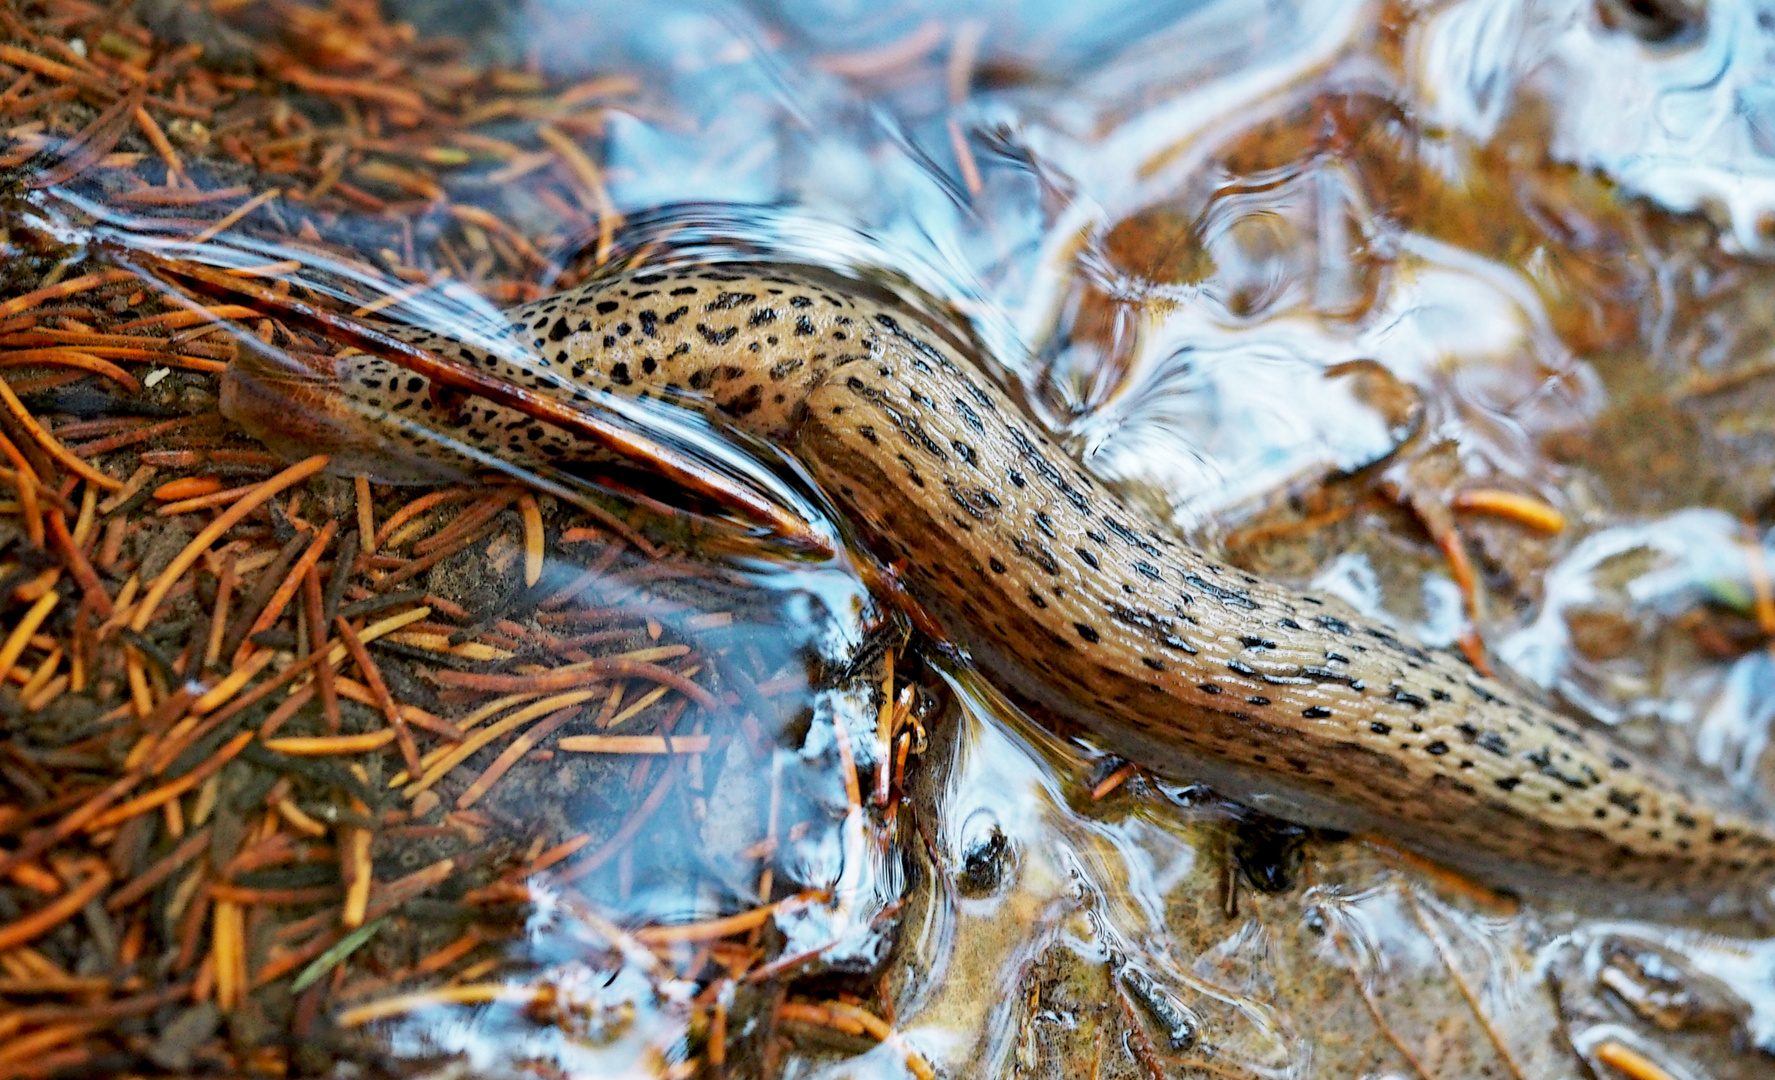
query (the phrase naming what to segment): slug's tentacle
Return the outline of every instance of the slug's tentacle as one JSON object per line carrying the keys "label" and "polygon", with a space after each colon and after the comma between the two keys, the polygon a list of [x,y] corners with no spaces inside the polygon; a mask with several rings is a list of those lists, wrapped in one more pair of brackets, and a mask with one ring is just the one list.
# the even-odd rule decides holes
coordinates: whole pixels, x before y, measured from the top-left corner
{"label": "slug's tentacle", "polygon": [[[409,331],[414,342],[539,390],[593,403],[610,395],[657,398],[701,408],[793,451],[882,559],[897,562],[910,593],[1010,693],[1094,729],[1111,748],[1156,767],[1183,761],[1237,795],[1306,819],[1385,831],[1407,844],[1495,878],[1525,866],[1562,878],[1621,882],[1701,896],[1725,887],[1756,894],[1775,874],[1775,832],[1696,801],[1645,763],[1445,652],[1425,649],[1333,601],[1258,578],[1192,550],[1069,460],[959,349],[904,311],[861,292],[777,266],[718,266],[607,278],[508,312],[524,363]],[[583,453],[573,439],[526,416],[482,401],[440,401],[425,380],[363,355],[337,362],[327,431],[354,447],[385,446],[392,457],[442,466],[439,436],[517,460],[556,463]],[[241,393],[233,414],[276,446],[291,440],[275,426],[281,412]]]}

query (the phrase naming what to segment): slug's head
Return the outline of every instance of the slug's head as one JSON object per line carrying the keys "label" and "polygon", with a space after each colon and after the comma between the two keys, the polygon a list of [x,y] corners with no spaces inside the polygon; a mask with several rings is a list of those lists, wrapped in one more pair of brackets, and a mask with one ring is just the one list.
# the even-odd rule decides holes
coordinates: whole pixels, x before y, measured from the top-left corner
{"label": "slug's head", "polygon": [[256,347],[256,342],[235,341],[235,356],[221,377],[221,412],[274,452],[293,461],[319,452],[331,455],[329,471],[345,475],[362,475],[381,483],[429,483],[462,478],[465,472],[451,461],[441,439],[422,429],[407,430],[409,423],[370,403],[350,376],[353,356],[298,355]]}

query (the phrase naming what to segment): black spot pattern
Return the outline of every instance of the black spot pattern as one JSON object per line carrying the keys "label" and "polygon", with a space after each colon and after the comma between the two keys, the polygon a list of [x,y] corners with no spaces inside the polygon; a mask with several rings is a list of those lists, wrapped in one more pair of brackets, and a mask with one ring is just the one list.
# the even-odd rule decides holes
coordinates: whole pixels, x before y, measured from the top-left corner
{"label": "black spot pattern", "polygon": [[[784,267],[728,266],[605,278],[509,312],[511,334],[471,349],[420,331],[390,332],[516,384],[572,401],[595,402],[611,393],[721,411],[750,433],[791,447],[878,552],[905,552],[901,573],[909,593],[1011,693],[1066,703],[1113,748],[1121,731],[1232,762],[1360,811],[1407,843],[1447,857],[1467,849],[1596,878],[1670,885],[1715,880],[1722,869],[1766,879],[1775,857],[1770,831],[1688,798],[1644,764],[1470,668],[1459,658],[1422,647],[1335,604],[1242,573],[1183,546],[1160,524],[1101,488],[1028,420],[973,362],[915,317]],[[434,474],[454,459],[422,426],[448,420],[452,438],[521,462],[601,459],[603,453],[575,436],[493,403],[438,399],[427,381],[380,358],[359,355],[340,365],[339,383],[363,405],[340,422],[384,425],[379,447],[399,467]]]}

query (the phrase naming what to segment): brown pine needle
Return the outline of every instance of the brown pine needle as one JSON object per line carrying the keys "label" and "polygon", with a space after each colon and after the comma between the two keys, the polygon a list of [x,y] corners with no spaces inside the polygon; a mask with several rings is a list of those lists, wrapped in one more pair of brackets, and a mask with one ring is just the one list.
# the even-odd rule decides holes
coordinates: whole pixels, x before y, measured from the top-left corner
{"label": "brown pine needle", "polygon": [[190,834],[175,849],[109,897],[106,902],[106,909],[119,912],[144,897],[200,852],[208,849],[212,827],[207,825]]}
{"label": "brown pine needle", "polygon": [[1433,928],[1411,887],[1408,885],[1401,890],[1416,921],[1437,952],[1444,968],[1479,1025],[1515,1080],[1527,1080],[1524,1073],[1497,1027],[1485,1013],[1478,995],[1459,971],[1452,951],[1438,930]]}
{"label": "brown pine needle", "polygon": [[1352,947],[1345,942],[1343,932],[1333,927],[1330,936],[1333,947],[1378,1030],[1410,1066],[1420,1080],[1433,1080],[1423,1062],[1386,1019],[1362,969],[1352,952]]}
{"label": "brown pine needle", "polygon": [[1354,838],[1374,849],[1391,862],[1405,866],[1432,879],[1439,889],[1462,896],[1492,911],[1507,914],[1516,912],[1518,903],[1507,894],[1497,892],[1441,864],[1398,846],[1385,838],[1372,834],[1357,834]]}
{"label": "brown pine needle", "polygon": [[47,1052],[65,1043],[82,1037],[104,1025],[96,1021],[72,1021],[49,1025],[0,1046],[0,1077],[48,1076],[68,1065],[78,1065],[88,1054],[82,1047],[54,1053]]}
{"label": "brown pine needle", "polygon": [[335,616],[334,627],[363,676],[393,732],[409,774],[418,774],[422,769],[417,748],[405,719],[388,690],[379,669],[355,631],[343,616]]}
{"label": "brown pine needle", "polygon": [[831,74],[857,79],[877,78],[899,71],[921,60],[941,46],[949,33],[944,21],[936,17],[924,21],[900,38],[880,46],[849,52],[826,53],[813,60],[816,67]]}
{"label": "brown pine needle", "polygon": [[66,182],[97,164],[109,153],[129,127],[134,113],[146,97],[139,87],[135,92],[107,107],[99,116],[61,147],[62,160],[26,181],[25,186],[31,189],[47,188]]}
{"label": "brown pine needle", "polygon": [[[309,647],[312,655],[329,652],[325,601],[318,570],[314,565],[309,565],[303,579],[304,609],[310,634]],[[323,715],[330,731],[338,732],[342,725],[335,674],[331,664],[322,664],[316,670],[316,682],[322,702]],[[348,538],[342,551],[335,558],[340,561],[350,559],[351,542]],[[340,566],[334,573],[349,573],[349,568]]]}
{"label": "brown pine needle", "polygon": [[463,539],[497,516],[508,506],[519,498],[518,492],[507,489],[498,493],[494,498],[474,505],[462,511],[450,524],[433,536],[419,541],[413,545],[413,554],[420,556],[432,555],[442,550],[457,551],[471,541]]}
{"label": "brown pine needle", "polygon": [[314,567],[330,542],[337,529],[337,520],[328,520],[300,557],[296,559],[263,608],[246,632],[233,660],[238,664],[251,644],[251,636],[270,629],[276,624],[302,584],[303,580]]}
{"label": "brown pine needle", "polygon": [[1443,553],[1464,601],[1469,618],[1476,622],[1479,618],[1479,602],[1478,579],[1465,545],[1457,529],[1451,527],[1436,538],[1439,547]]}
{"label": "brown pine needle", "polygon": [[858,776],[858,770],[848,730],[842,716],[834,712],[832,719],[832,725],[841,764],[841,771],[846,793],[847,805],[853,812],[858,811],[862,804],[860,782]]}
{"label": "brown pine needle", "polygon": [[82,82],[82,74],[76,69],[41,56],[24,48],[10,44],[0,45],[0,60],[8,64],[38,73],[58,82]]}
{"label": "brown pine needle", "polygon": [[[141,388],[139,381],[125,370],[92,351],[71,348],[50,347],[10,350],[0,353],[0,367],[31,365],[46,365],[86,371],[111,380],[130,393],[139,393]],[[106,352],[117,353],[127,350],[113,349]]]}
{"label": "brown pine needle", "polygon": [[479,529],[467,535],[455,539],[451,545],[438,548],[395,569],[381,580],[379,587],[385,590],[410,579],[494,532],[500,527],[497,521],[485,520]]}
{"label": "brown pine needle", "polygon": [[952,150],[956,158],[966,189],[971,197],[978,198],[984,190],[983,180],[976,160],[966,135],[957,119],[952,117],[946,122]]}
{"label": "brown pine needle", "polygon": [[90,562],[68,529],[63,511],[56,507],[50,507],[45,517],[50,541],[70,573],[101,618],[108,618],[112,613],[112,602]]}

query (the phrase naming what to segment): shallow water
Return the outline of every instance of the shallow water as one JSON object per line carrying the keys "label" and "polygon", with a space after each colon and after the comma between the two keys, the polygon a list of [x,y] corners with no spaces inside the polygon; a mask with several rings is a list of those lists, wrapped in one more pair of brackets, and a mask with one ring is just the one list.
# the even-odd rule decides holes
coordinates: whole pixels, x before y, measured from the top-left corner
{"label": "shallow water", "polygon": [[[1723,801],[1775,814],[1771,631],[1755,619],[1775,508],[1770,348],[1775,249],[1775,14],[1753,2],[1478,0],[1450,3],[516,3],[474,12],[477,54],[562,87],[617,74],[637,88],[593,119],[608,195],[630,224],[607,242],[616,259],[656,244],[676,258],[758,252],[872,278],[961,327],[1024,401],[1091,469],[1240,564],[1324,589],[1439,646],[1477,629],[1493,660]],[[838,731],[873,777],[877,706],[868,685],[838,678],[862,645],[901,633],[866,585],[866,555],[795,559],[774,546],[723,541],[714,581],[605,595],[738,613],[719,635],[667,625],[705,651],[743,654],[748,678],[782,681],[759,740],[708,763],[627,853],[571,882],[534,878],[535,907],[507,952],[513,985],[549,985],[560,1011],[511,1004],[426,1011],[374,1029],[397,1060],[463,1053],[481,1075],[651,1075],[705,1051],[692,998],[723,995],[736,1070],[785,1075],[903,1075],[909,1046],[947,1075],[1614,1076],[1607,1046],[1629,1046],[1676,1077],[1756,1077],[1775,1067],[1775,943],[1747,925],[1699,930],[1504,901],[1360,840],[1275,839],[1185,776],[1137,777],[1099,801],[1090,792],[1115,766],[1081,738],[1054,736],[928,642],[901,659],[937,703],[893,831],[846,806]],[[194,246],[79,181],[31,198],[29,230],[239,268],[288,257],[319,291],[385,285],[252,222]],[[804,889],[824,893],[773,918],[772,958],[817,954],[786,981],[709,980],[688,949],[655,958],[609,928],[711,919]],[[541,290],[599,260],[597,231],[540,197],[543,173],[490,182],[481,166],[450,179],[453,191],[556,243],[533,273]],[[830,536],[842,528],[790,463],[690,420],[633,412]],[[501,811],[586,827],[625,804],[601,773],[504,792]],[[801,1002],[853,993],[891,1017],[897,1038],[874,1047],[776,1022],[785,992]],[[404,297],[380,316],[470,335],[496,325],[498,304],[458,281]],[[1531,494],[1565,515],[1560,534],[1448,507],[1476,487]],[[1480,568],[1478,601],[1469,609],[1435,540],[1454,532]],[[463,11],[415,3],[407,14],[429,33],[463,29]],[[416,212],[421,234],[448,218],[434,206]]]}

